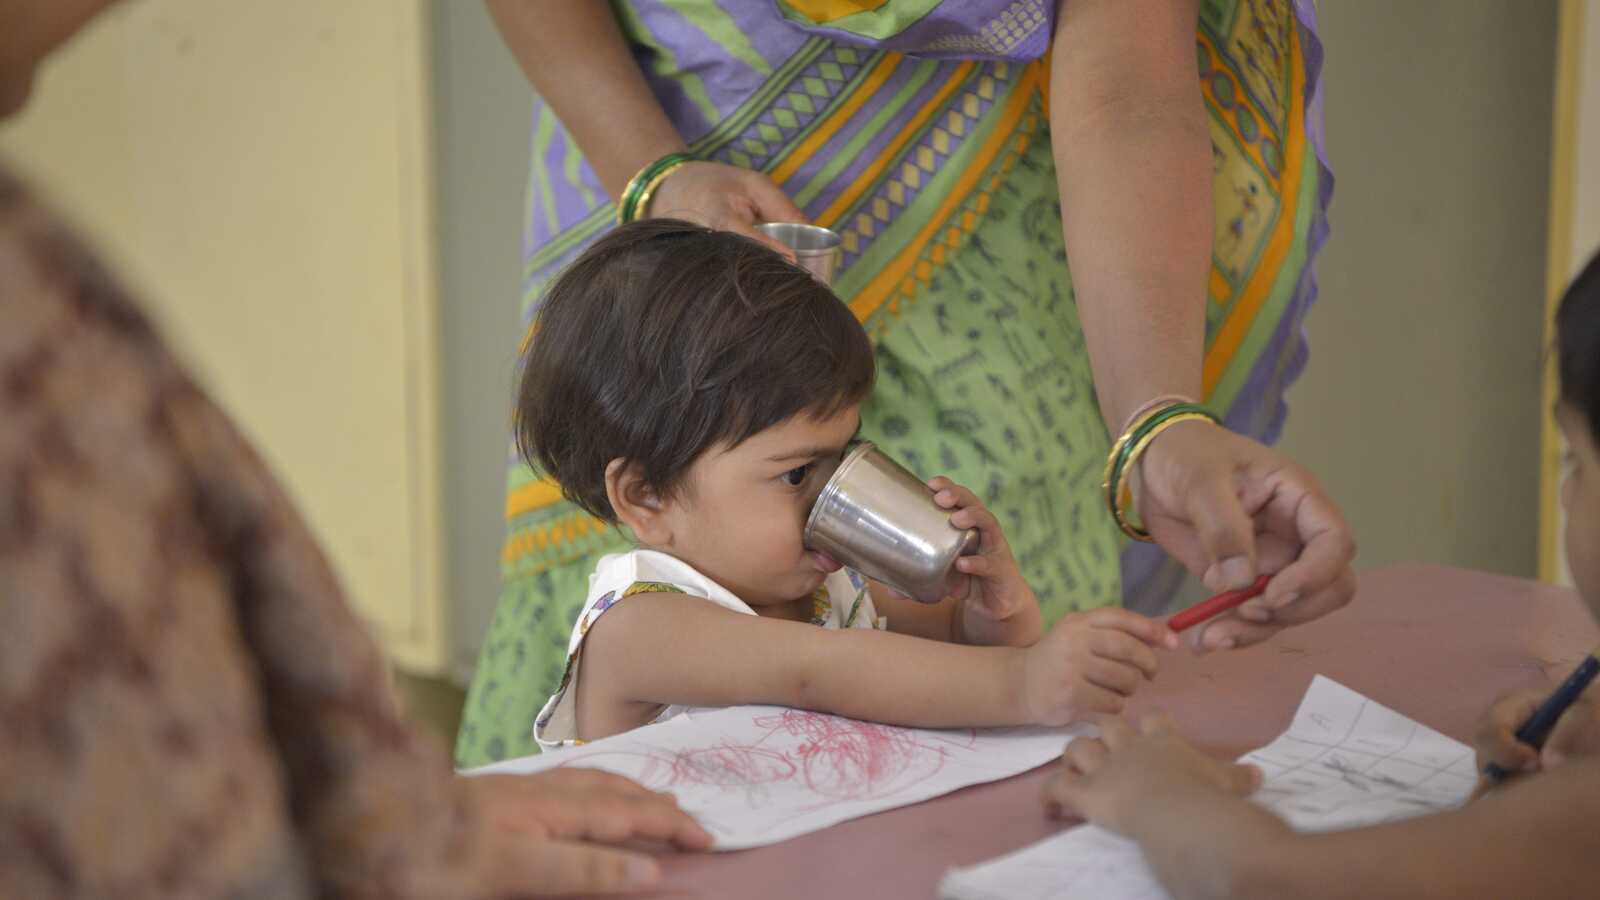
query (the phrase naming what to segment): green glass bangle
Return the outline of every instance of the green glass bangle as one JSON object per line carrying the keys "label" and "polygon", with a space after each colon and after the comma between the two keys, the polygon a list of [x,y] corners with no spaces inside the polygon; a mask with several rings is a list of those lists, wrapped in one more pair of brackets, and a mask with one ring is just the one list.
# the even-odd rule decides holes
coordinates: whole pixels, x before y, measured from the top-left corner
{"label": "green glass bangle", "polygon": [[625,224],[634,220],[638,211],[637,205],[644,188],[659,174],[667,168],[695,160],[690,153],[675,152],[661,157],[642,168],[627,184],[618,203],[617,224]]}
{"label": "green glass bangle", "polygon": [[1113,451],[1113,458],[1103,485],[1108,512],[1121,524],[1122,520],[1117,500],[1120,487],[1128,461],[1134,449],[1147,434],[1162,423],[1178,415],[1193,414],[1202,416],[1216,424],[1221,424],[1219,418],[1213,413],[1199,405],[1185,402],[1172,404],[1153,410],[1131,428],[1117,443]]}

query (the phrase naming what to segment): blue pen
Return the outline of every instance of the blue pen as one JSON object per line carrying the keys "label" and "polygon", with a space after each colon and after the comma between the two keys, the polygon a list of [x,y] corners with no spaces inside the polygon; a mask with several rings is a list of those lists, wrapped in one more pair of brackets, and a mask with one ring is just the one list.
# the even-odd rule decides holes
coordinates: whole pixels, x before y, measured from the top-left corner
{"label": "blue pen", "polygon": [[[1600,650],[1596,650],[1583,660],[1575,670],[1515,733],[1516,740],[1540,750],[1561,716],[1582,693],[1600,672]],[[1494,783],[1499,783],[1511,773],[1491,761],[1484,769],[1484,775]]]}

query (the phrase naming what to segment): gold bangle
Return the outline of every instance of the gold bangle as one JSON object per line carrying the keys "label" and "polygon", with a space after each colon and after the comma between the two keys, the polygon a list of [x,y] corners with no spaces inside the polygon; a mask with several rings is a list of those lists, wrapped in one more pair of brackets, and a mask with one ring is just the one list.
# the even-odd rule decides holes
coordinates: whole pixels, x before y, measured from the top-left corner
{"label": "gold bangle", "polygon": [[626,224],[638,217],[634,212],[638,209],[639,191],[645,184],[656,180],[656,176],[666,170],[693,159],[692,155],[682,152],[674,152],[658,158],[643,166],[629,179],[617,200],[616,220],[618,225]]}
{"label": "gold bangle", "polygon": [[1144,542],[1154,542],[1147,529],[1129,522],[1126,507],[1131,505],[1132,499],[1131,481],[1133,472],[1137,467],[1143,454],[1158,435],[1179,422],[1195,420],[1207,421],[1216,424],[1211,416],[1198,412],[1185,412],[1173,416],[1159,423],[1149,430],[1129,452],[1118,487],[1118,494],[1113,503],[1113,516],[1120,530],[1129,537]]}
{"label": "gold bangle", "polygon": [[1128,416],[1123,426],[1122,434],[1127,434],[1133,431],[1136,425],[1141,422],[1148,416],[1161,408],[1165,408],[1174,404],[1183,404],[1198,405],[1198,401],[1181,394],[1166,394],[1155,397],[1143,404]]}
{"label": "gold bangle", "polygon": [[636,221],[647,217],[649,205],[655,192],[667,177],[683,166],[695,160],[684,159],[671,164],[664,168],[649,181],[638,194],[632,210],[632,220]]}

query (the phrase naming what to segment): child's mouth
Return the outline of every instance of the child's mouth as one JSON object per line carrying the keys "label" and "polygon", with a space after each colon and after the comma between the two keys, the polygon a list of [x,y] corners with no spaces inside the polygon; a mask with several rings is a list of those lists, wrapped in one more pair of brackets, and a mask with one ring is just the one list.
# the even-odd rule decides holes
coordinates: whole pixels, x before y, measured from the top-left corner
{"label": "child's mouth", "polygon": [[842,568],[842,564],[820,551],[815,550],[811,550],[808,554],[819,570],[825,573],[831,573]]}

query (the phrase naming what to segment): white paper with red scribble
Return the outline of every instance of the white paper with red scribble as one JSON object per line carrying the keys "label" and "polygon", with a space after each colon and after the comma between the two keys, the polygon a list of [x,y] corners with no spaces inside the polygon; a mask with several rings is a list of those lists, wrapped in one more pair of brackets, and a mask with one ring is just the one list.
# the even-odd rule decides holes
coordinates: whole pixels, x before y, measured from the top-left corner
{"label": "white paper with red scribble", "polygon": [[748,706],[697,711],[578,747],[493,764],[467,773],[525,773],[563,766],[598,768],[625,775],[652,789],[668,791],[716,838],[716,850],[735,850],[775,843],[859,817],[915,803],[968,786],[1016,775],[1057,759],[1072,735],[1094,732],[1092,727],[945,730],[905,728],[786,708]]}

